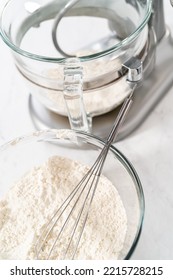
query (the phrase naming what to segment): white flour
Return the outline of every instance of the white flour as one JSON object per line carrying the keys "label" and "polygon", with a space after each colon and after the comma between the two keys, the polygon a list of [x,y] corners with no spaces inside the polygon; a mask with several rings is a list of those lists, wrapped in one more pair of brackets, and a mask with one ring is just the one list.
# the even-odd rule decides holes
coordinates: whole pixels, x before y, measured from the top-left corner
{"label": "white flour", "polygon": [[[79,163],[66,158],[57,157],[53,157],[41,166],[35,167],[10,189],[2,201],[0,201],[0,259],[35,259],[35,244],[43,229],[54,212],[67,196],[68,192],[74,187],[81,178],[82,174],[86,173],[87,167]],[[95,195],[90,213],[85,230],[82,237],[76,257],[78,259],[116,259],[123,246],[127,227],[127,220],[125,210],[119,195],[116,189],[107,178],[101,176]],[[46,258],[46,251],[42,253],[42,258]],[[53,257],[57,258],[58,250],[54,253]],[[59,246],[63,247],[63,241]],[[53,235],[58,234],[53,232]]]}

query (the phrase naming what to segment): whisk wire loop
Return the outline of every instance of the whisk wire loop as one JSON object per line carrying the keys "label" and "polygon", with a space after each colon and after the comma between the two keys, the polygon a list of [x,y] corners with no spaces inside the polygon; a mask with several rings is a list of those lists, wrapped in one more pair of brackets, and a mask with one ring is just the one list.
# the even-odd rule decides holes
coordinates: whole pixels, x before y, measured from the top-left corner
{"label": "whisk wire loop", "polygon": [[[48,260],[55,246],[63,231],[68,224],[70,220],[70,218],[74,211],[77,206],[78,203],[92,175],[89,170],[86,174],[85,179],[79,182],[78,188],[75,193],[71,198],[69,195],[69,203],[71,202],[75,195],[78,190],[82,187],[78,196],[65,221],[62,227],[59,232],[59,233],[54,242],[50,250],[48,257]],[[86,196],[81,208],[80,209],[78,216],[74,223],[72,227],[71,226],[72,230],[71,237],[64,255],[63,258],[64,260],[66,256],[71,244],[75,233],[79,223],[81,217],[84,210],[87,199],[90,193],[92,186],[92,182],[91,185]],[[65,212],[66,208],[65,206],[64,212],[63,210],[62,214]],[[59,219],[59,216],[57,220],[56,218],[56,224]],[[85,181],[86,178],[86,183]],[[89,173],[89,177],[88,175]],[[84,182],[84,186],[83,184]]]}
{"label": "whisk wire loop", "polygon": [[[85,227],[91,207],[92,202],[94,197],[98,182],[100,174],[100,169],[102,165],[103,167],[103,160],[102,156],[99,160],[99,164],[94,166],[93,165],[93,170],[97,169],[95,174],[90,172],[90,176],[86,183],[85,184],[84,188],[86,187],[88,182],[92,175],[92,181],[90,185],[90,187],[87,194],[85,198],[77,219],[71,237],[69,244],[67,248],[66,253],[64,257],[65,258],[71,243],[73,239],[78,225],[86,205],[87,205],[87,200],[89,196],[90,192],[91,193],[91,197],[88,203],[88,207],[87,207],[82,226],[80,233],[75,245],[74,250],[72,257],[73,260],[74,258],[79,244]],[[93,187],[93,191],[92,189]],[[92,194],[91,192],[92,190]]]}

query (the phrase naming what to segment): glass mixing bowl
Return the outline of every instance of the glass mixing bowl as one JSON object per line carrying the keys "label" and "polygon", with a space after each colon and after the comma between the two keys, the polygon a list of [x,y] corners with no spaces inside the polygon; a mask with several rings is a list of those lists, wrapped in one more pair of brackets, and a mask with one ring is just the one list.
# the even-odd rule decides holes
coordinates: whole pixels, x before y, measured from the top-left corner
{"label": "glass mixing bowl", "polygon": [[[80,74],[78,71],[78,65],[74,81],[77,79],[83,90],[83,99],[84,106],[87,116],[94,117],[108,112],[119,106],[132,89],[126,81],[126,76],[122,70],[124,63],[133,57],[138,57],[143,63],[149,52],[149,31],[148,22],[150,18],[152,9],[152,0],[98,0],[94,1],[90,0],[82,0],[77,3],[69,10],[65,14],[57,29],[57,40],[62,50],[66,53],[79,58],[80,66]],[[47,108],[54,112],[67,117],[67,110],[63,95],[64,85],[64,80],[66,80],[66,74],[64,69],[69,67],[68,58],[57,50],[52,39],[52,28],[57,15],[69,1],[67,0],[52,1],[48,0],[36,0],[32,1],[24,0],[10,0],[4,8],[0,20],[0,33],[2,38],[12,51],[16,67],[19,71],[27,84],[30,93],[35,97]]]}
{"label": "glass mixing bowl", "polygon": [[[85,165],[91,166],[94,162],[103,147],[104,143],[102,140],[86,133],[71,131],[73,130],[51,130],[47,131],[39,131],[27,136],[18,138],[0,147],[0,197],[2,198],[13,184],[17,181],[27,172],[32,168],[43,163],[51,156],[60,156],[81,162]],[[113,184],[117,188],[125,209],[127,217],[127,230],[124,243],[121,251],[119,254],[119,259],[129,259],[135,248],[141,231],[144,213],[144,196],[141,184],[137,174],[130,162],[126,159],[124,155],[113,146],[111,146],[102,172]]]}

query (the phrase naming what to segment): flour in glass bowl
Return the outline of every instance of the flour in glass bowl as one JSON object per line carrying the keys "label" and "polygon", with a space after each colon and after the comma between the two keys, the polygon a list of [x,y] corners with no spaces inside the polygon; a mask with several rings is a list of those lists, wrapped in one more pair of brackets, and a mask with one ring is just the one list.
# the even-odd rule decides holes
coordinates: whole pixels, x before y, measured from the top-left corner
{"label": "flour in glass bowl", "polygon": [[[131,91],[131,89],[127,81],[126,76],[120,78],[116,82],[112,82],[108,83],[106,81],[104,86],[96,88],[93,90],[83,91],[83,100],[86,112],[92,117],[104,114],[111,111],[121,104]],[[44,73],[42,74],[49,80],[50,84],[45,87],[47,88],[42,88],[39,95],[43,95],[51,102],[51,109],[60,115],[67,116],[67,110],[64,98],[62,89],[57,90],[57,81],[62,82],[64,78],[63,68],[58,68],[56,67],[42,72]],[[98,79],[105,80],[104,75],[114,76],[114,73],[119,70],[122,66],[122,62],[119,58],[114,59],[110,57],[110,58],[103,61],[94,61],[86,62],[82,64],[83,74],[83,80],[86,84]],[[81,51],[74,55],[75,56],[79,57],[91,54],[93,53]]]}
{"label": "flour in glass bowl", "polygon": [[[0,259],[35,259],[35,245],[45,226],[54,212],[80,180],[82,175],[83,176],[89,168],[71,159],[55,156],[48,159],[44,164],[35,167],[22,177],[18,182],[13,185],[0,202]],[[125,238],[127,227],[127,220],[126,213],[119,195],[116,189],[108,179],[102,175],[99,181],[85,229],[75,258],[78,259],[117,259],[119,254],[122,249]],[[52,258],[59,259],[59,251],[57,248],[53,253]],[[42,258],[46,259],[48,247],[42,253]],[[63,249],[63,242],[58,245]]]}

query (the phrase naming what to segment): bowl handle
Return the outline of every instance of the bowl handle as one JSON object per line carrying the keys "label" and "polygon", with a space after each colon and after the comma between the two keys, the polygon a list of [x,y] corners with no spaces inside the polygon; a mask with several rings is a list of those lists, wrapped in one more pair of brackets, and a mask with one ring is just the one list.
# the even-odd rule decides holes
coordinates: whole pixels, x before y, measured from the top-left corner
{"label": "bowl handle", "polygon": [[64,86],[63,93],[66,106],[71,129],[83,131],[88,132],[90,131],[90,124],[89,117],[87,117],[87,112],[86,112],[83,100],[83,67],[82,67],[79,59],[75,57],[73,58],[68,58],[65,60],[64,73]]}

